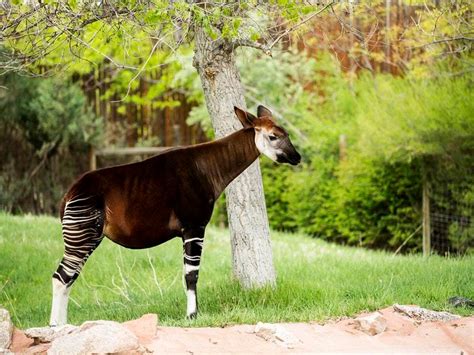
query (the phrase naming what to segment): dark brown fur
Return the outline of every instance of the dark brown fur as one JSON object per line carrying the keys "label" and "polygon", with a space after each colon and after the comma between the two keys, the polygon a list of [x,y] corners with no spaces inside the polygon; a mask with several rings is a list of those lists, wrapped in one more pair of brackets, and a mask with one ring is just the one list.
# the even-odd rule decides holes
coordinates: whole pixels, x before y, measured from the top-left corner
{"label": "dark brown fur", "polygon": [[94,196],[98,209],[104,210],[104,234],[110,239],[126,248],[146,248],[158,245],[176,236],[182,237],[185,230],[205,227],[210,219],[215,201],[229,183],[249,166],[260,155],[254,144],[255,133],[253,128],[246,128],[219,140],[194,146],[171,149],[141,162],[102,169],[86,173],[75,182],[64,197],[61,209],[61,219],[66,201],[83,196]]}

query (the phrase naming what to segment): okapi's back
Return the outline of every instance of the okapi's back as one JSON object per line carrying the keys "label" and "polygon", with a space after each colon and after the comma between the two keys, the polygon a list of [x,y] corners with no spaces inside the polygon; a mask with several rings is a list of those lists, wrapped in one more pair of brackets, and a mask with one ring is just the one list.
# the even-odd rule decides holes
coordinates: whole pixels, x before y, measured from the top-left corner
{"label": "okapi's back", "polygon": [[179,148],[158,155],[141,162],[111,167],[88,172],[79,178],[70,188],[63,201],[63,206],[70,201],[78,198],[87,197],[96,208],[101,209],[104,213],[104,234],[117,243],[130,248],[143,248],[159,244],[175,236],[179,231],[180,227],[175,213],[179,199],[179,190],[178,186],[183,170],[183,160]]}
{"label": "okapi's back", "polygon": [[[64,203],[72,198],[82,194],[86,194],[98,196],[102,196],[112,189],[118,189],[122,190],[126,187],[130,187],[129,182],[138,178],[144,182],[149,179],[160,178],[160,170],[166,170],[166,154],[160,155],[140,162],[109,167],[87,172],[82,175],[73,183],[64,197]],[[161,164],[162,168],[158,168]]]}

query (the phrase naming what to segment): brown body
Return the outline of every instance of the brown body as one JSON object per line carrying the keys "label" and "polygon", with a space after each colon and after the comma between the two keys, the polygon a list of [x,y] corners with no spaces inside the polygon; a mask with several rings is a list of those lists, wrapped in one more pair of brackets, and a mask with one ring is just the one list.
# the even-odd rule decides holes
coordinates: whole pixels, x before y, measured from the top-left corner
{"label": "brown body", "polygon": [[214,202],[228,184],[255,160],[260,155],[254,144],[255,134],[253,129],[246,128],[220,140],[189,147],[171,149],[141,162],[102,169],[86,173],[76,181],[65,196],[62,211],[66,202],[82,195],[95,196],[98,209],[104,209],[104,234],[110,239],[126,248],[146,248],[158,245],[174,237],[182,235],[184,229],[206,226],[212,214]]}

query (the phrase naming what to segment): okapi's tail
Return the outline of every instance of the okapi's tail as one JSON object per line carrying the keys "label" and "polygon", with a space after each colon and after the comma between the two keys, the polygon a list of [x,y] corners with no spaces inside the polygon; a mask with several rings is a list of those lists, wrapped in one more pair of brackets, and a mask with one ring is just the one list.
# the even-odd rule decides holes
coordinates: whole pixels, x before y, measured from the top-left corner
{"label": "okapi's tail", "polygon": [[62,199],[60,204],[59,211],[60,218],[61,222],[62,222],[64,214],[65,207],[66,203],[66,194]]}
{"label": "okapi's tail", "polygon": [[61,223],[65,213],[66,206],[70,201],[78,199],[84,198],[88,199],[90,204],[99,209],[104,209],[104,202],[102,194],[97,187],[101,185],[90,173],[86,173],[76,180],[63,197],[61,201],[59,211]]}

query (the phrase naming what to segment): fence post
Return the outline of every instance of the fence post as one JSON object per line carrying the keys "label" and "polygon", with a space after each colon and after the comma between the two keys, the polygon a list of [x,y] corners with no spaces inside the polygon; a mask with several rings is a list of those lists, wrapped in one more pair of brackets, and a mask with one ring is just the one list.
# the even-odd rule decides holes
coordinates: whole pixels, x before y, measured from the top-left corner
{"label": "fence post", "polygon": [[345,134],[341,134],[339,137],[339,157],[340,161],[342,161],[346,159],[347,153],[347,141],[346,136]]}
{"label": "fence post", "polygon": [[431,254],[431,239],[430,216],[430,208],[429,189],[429,185],[425,178],[423,184],[422,208],[423,216],[423,256],[426,257]]}
{"label": "fence post", "polygon": [[97,167],[96,154],[95,148],[92,146],[90,146],[89,153],[89,169],[92,170],[96,170]]}

